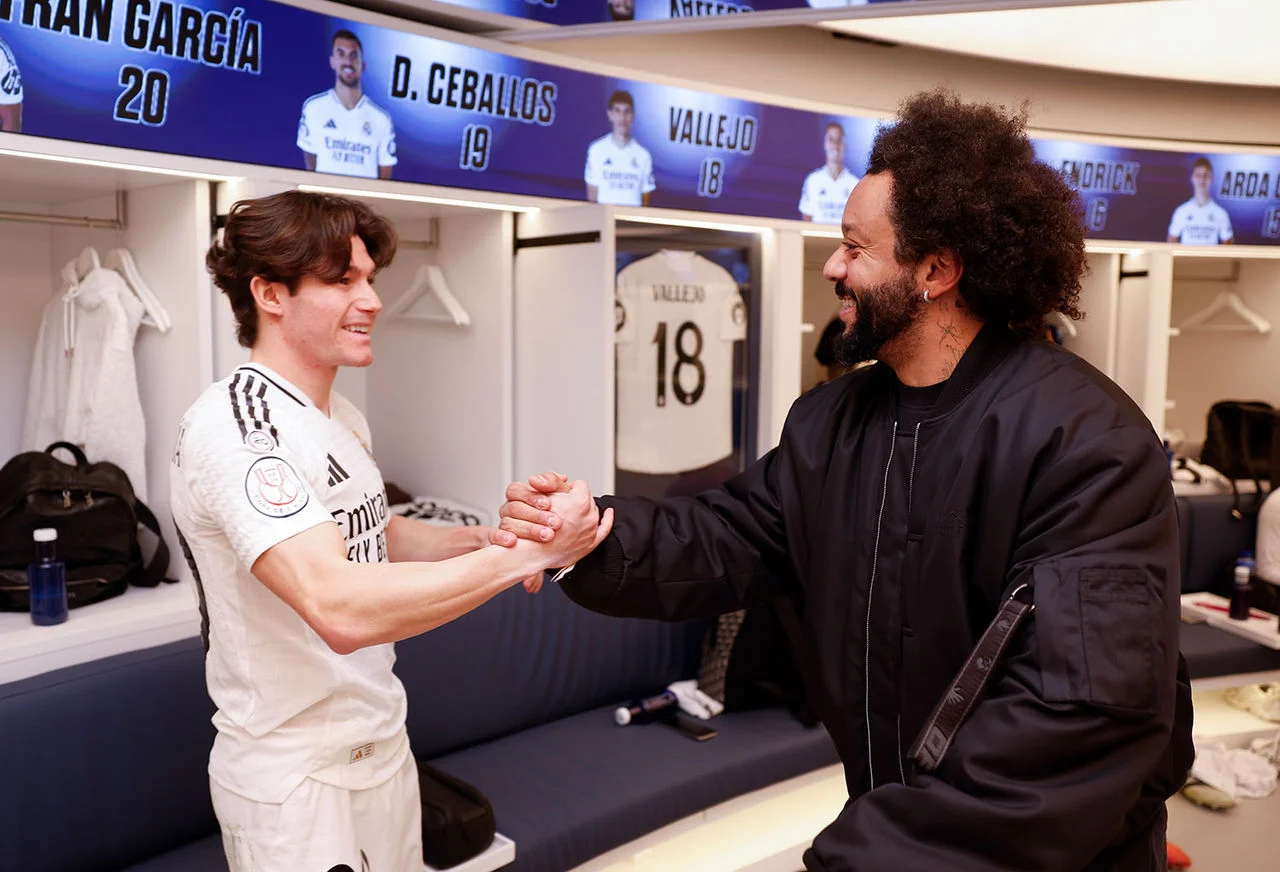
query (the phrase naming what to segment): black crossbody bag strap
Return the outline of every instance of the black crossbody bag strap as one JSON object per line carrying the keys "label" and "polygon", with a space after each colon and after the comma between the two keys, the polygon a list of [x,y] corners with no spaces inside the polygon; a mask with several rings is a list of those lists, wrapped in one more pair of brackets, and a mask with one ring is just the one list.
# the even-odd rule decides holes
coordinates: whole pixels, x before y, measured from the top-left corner
{"label": "black crossbody bag strap", "polygon": [[140,524],[157,535],[158,541],[157,547],[150,562],[146,565],[141,576],[134,581],[135,585],[145,587],[154,587],[162,582],[175,583],[177,579],[166,578],[165,573],[170,563],[170,553],[157,519],[148,507],[140,501],[135,501],[135,514]]}
{"label": "black crossbody bag strap", "polygon": [[[1026,618],[1034,609],[1029,585],[1023,583],[1007,598],[960,670],[950,684],[922,729],[909,754],[920,772],[933,772],[942,761],[960,727],[984,691],[995,668],[1003,657],[1011,639]],[[1025,592],[1027,600],[1018,599]]]}

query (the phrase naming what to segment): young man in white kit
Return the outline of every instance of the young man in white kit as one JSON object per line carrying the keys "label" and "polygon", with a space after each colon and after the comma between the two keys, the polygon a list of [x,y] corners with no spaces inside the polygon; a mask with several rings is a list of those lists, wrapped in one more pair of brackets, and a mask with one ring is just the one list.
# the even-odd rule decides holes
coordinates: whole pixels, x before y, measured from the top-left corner
{"label": "young man in white kit", "polygon": [[[417,772],[405,732],[406,692],[392,671],[395,642],[449,622],[523,579],[535,589],[545,568],[564,564],[598,540],[595,525],[581,525],[566,544],[529,543],[490,528],[443,529],[391,515],[364,416],[331,388],[338,367],[371,364],[371,330],[382,305],[370,281],[395,253],[395,230],[362,204],[341,198],[291,191],[236,205],[206,260],[215,282],[231,299],[241,344],[252,349],[251,361],[205,391],[182,419],[171,473],[173,510],[184,552],[198,585],[216,737],[210,760],[211,791],[231,872],[331,872],[342,869],[417,872],[423,868]],[[595,511],[583,486],[582,519]]]}
{"label": "young man in white kit", "polygon": [[1194,162],[1191,177],[1193,197],[1176,208],[1172,216],[1167,234],[1167,242],[1194,245],[1234,244],[1234,233],[1229,215],[1224,208],[1212,199],[1213,166],[1206,157],[1200,157]]}
{"label": "young man in white kit", "polygon": [[845,142],[843,126],[832,121],[825,129],[823,143],[825,163],[807,176],[804,182],[798,207],[802,220],[820,223],[840,224],[845,206],[859,179],[846,168],[844,157]]}
{"label": "young man in white kit", "polygon": [[588,149],[584,174],[588,201],[599,203],[632,206],[649,205],[652,191],[656,188],[651,154],[631,136],[635,116],[634,101],[629,91],[617,90],[612,93],[608,102],[608,116],[611,126],[611,133],[592,142]]}
{"label": "young man in white kit", "polygon": [[349,30],[340,30],[332,37],[329,64],[335,75],[334,87],[309,98],[303,105],[296,144],[302,150],[306,169],[358,177],[390,179],[397,160],[394,124],[389,112],[375,103],[363,92],[361,78],[367,66],[359,38]]}

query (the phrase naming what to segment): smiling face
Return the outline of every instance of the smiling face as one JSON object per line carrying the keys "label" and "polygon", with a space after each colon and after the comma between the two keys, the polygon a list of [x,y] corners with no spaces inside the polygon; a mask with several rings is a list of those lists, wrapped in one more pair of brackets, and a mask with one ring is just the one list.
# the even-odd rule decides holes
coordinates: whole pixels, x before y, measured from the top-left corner
{"label": "smiling face", "polygon": [[835,353],[838,364],[849,366],[862,361],[881,358],[902,342],[925,308],[913,268],[898,263],[895,253],[896,239],[889,215],[893,178],[888,172],[865,176],[856,186],[846,206],[842,222],[843,241],[824,266],[824,276],[835,284],[835,292],[842,302],[840,317],[846,327],[835,341]]}
{"label": "smiling face", "polygon": [[372,363],[371,331],[382,304],[371,283],[375,266],[362,239],[353,235],[351,262],[346,274],[335,282],[327,283],[310,274],[299,280],[295,293],[280,295],[281,313],[280,323],[283,339],[297,357],[313,368],[348,366],[364,367]]}
{"label": "smiling face", "polygon": [[365,65],[360,44],[354,40],[340,36],[333,43],[330,59],[330,66],[337,76],[338,80],[345,86],[353,88],[359,86]]}

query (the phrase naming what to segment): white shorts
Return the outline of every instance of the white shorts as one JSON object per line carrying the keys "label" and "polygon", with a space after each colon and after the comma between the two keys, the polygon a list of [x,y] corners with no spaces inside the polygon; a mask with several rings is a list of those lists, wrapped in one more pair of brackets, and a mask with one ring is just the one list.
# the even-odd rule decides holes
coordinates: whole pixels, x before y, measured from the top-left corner
{"label": "white shorts", "polygon": [[424,872],[418,775],[413,755],[406,755],[406,762],[394,776],[382,785],[364,790],[346,790],[308,778],[280,805],[252,801],[210,782],[213,806],[220,824],[230,872]]}

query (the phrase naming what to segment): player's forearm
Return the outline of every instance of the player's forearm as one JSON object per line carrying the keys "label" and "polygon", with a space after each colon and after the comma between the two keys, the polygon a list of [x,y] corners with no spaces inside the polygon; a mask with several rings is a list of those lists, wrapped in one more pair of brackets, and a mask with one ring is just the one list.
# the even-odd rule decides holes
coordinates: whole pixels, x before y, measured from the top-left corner
{"label": "player's forearm", "polygon": [[364,647],[398,641],[426,632],[469,612],[512,585],[545,568],[545,561],[537,544],[522,541],[513,548],[490,546],[443,562],[362,564],[348,563],[333,567],[325,578],[316,585],[305,619],[337,653],[349,653]]}
{"label": "player's forearm", "polygon": [[425,522],[396,515],[391,518],[387,528],[388,555],[392,562],[404,562],[409,561],[432,562],[447,560],[474,551],[487,545],[489,528],[476,526],[445,528],[435,527]]}

